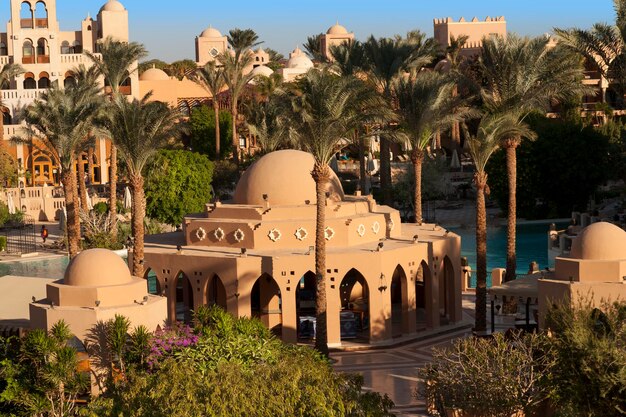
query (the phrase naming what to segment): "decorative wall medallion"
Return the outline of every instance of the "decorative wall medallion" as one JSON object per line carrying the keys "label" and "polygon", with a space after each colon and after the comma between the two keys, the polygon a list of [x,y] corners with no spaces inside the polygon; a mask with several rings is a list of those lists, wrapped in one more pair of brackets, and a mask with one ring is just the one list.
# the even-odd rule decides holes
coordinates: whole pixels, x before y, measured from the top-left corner
{"label": "decorative wall medallion", "polygon": [[281,232],[277,229],[273,228],[268,234],[268,236],[271,241],[276,242],[280,240],[282,236]]}
{"label": "decorative wall medallion", "polygon": [[213,57],[218,57],[216,56],[220,53],[219,52],[216,48],[212,48],[209,53]]}
{"label": "decorative wall medallion", "polygon": [[378,234],[380,230],[380,223],[377,221],[375,221],[372,226],[372,231],[375,233],[373,234]]}
{"label": "decorative wall medallion", "polygon": [[366,229],[364,225],[362,224],[360,224],[357,229],[357,232],[360,237],[363,237],[365,235]]}
{"label": "decorative wall medallion", "polygon": [[325,238],[328,242],[329,241],[335,236],[335,230],[330,227],[326,227],[325,232]]}
{"label": "decorative wall medallion", "polygon": [[218,241],[222,241],[225,237],[226,236],[224,230],[221,228],[219,228],[215,230],[213,234],[215,238]]}
{"label": "decorative wall medallion", "polygon": [[387,224],[387,228],[389,232],[393,231],[395,227],[395,223],[391,218]]}
{"label": "decorative wall medallion", "polygon": [[195,235],[198,240],[202,241],[206,239],[207,235],[207,234],[206,230],[201,227],[197,229]]}
{"label": "decorative wall medallion", "polygon": [[240,229],[237,229],[234,233],[233,235],[235,239],[237,242],[241,242],[244,240],[245,236],[244,232]]}
{"label": "decorative wall medallion", "polygon": [[308,237],[308,232],[304,227],[303,229],[302,227],[297,229],[294,235],[300,241],[302,241]]}

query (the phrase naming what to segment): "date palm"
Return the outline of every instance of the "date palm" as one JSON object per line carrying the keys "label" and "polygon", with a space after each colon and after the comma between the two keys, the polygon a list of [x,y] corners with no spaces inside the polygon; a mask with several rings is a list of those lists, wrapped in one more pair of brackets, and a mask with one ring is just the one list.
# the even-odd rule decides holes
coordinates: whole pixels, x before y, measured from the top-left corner
{"label": "date palm", "polygon": [[263,153],[269,153],[277,150],[288,143],[289,139],[289,127],[284,112],[284,107],[275,96],[266,101],[258,102],[253,101],[245,109],[248,130],[251,134],[255,135]]}
{"label": "date palm", "polygon": [[510,112],[505,114],[486,115],[481,120],[475,135],[471,135],[464,124],[465,138],[469,146],[469,152],[474,162],[476,169],[474,176],[474,182],[476,189],[476,248],[477,272],[475,331],[482,332],[487,331],[487,230],[485,196],[489,196],[489,188],[487,182],[486,166],[491,156],[500,146],[503,139],[513,136],[517,137],[534,138],[535,134],[527,125],[520,121],[519,114]]}
{"label": "date palm", "polygon": [[[147,51],[143,45],[135,42],[125,42],[117,40],[109,36],[98,43],[98,50],[101,56],[89,51],[84,52],[89,58],[97,70],[99,75],[103,76],[106,84],[110,85],[112,101],[121,93],[119,88],[130,75],[130,74],[138,69],[137,63],[140,58],[147,56]],[[109,204],[109,208],[112,224],[112,237],[115,241],[117,234],[117,149],[114,143],[111,147],[110,162],[109,189],[110,193]]]}
{"label": "date palm", "polygon": [[120,151],[120,156],[125,163],[133,195],[132,204],[132,232],[134,237],[132,270],[134,276],[143,277],[144,237],[144,220],[145,216],[144,185],[143,171],[146,165],[160,148],[181,135],[183,128],[179,122],[180,114],[163,103],[148,101],[151,95],[146,95],[141,100],[135,99],[130,101],[120,96],[116,97],[110,108],[107,117],[100,119],[102,126],[108,133]]}
{"label": "date palm", "polygon": [[[4,89],[9,87],[12,79],[17,76],[22,74],[26,71],[21,65],[17,64],[4,64],[0,69],[0,91],[4,90]],[[5,118],[1,117],[4,113],[4,105],[0,100],[0,109],[3,109],[0,113],[0,137],[0,141],[4,140],[4,119]]]}
{"label": "date palm", "polygon": [[452,79],[436,72],[424,71],[405,78],[399,78],[393,84],[393,93],[397,101],[401,129],[412,147],[411,158],[414,170],[414,211],[415,223],[422,225],[421,177],[423,164],[428,148],[434,140],[436,133],[450,128],[455,122],[459,122],[472,113],[469,109],[461,107],[462,102],[459,97],[453,95],[455,84]]}
{"label": "date palm", "polygon": [[26,139],[15,138],[18,141],[27,142],[33,146],[42,145],[43,150],[49,154],[61,171],[61,180],[64,190],[67,213],[68,247],[70,258],[76,256],[79,250],[80,232],[80,227],[77,204],[78,200],[75,168],[76,156],[93,130],[95,121],[102,111],[103,107],[103,101],[98,88],[91,84],[78,83],[63,90],[56,86],[45,92],[31,106],[26,109],[25,117],[27,125],[26,130]]}
{"label": "date palm", "polygon": [[[561,103],[575,100],[590,90],[582,84],[583,70],[581,60],[562,47],[550,48],[547,37],[523,38],[510,34],[506,39],[498,36],[483,39],[483,50],[478,62],[479,69],[484,85],[481,94],[486,111],[493,114],[513,111],[518,112],[521,121],[532,111],[548,111],[552,103]],[[515,280],[516,262],[516,149],[521,143],[521,137],[512,136],[502,139],[501,146],[506,152],[509,195],[508,202],[506,281]]]}
{"label": "date palm", "polygon": [[315,347],[322,353],[328,356],[326,302],[326,280],[325,199],[325,195],[331,176],[331,171],[328,164],[342,139],[349,136],[355,129],[365,122],[384,116],[380,110],[385,108],[383,101],[373,90],[365,87],[363,82],[353,77],[340,77],[328,71],[310,70],[296,82],[295,91],[291,96],[291,106],[287,112],[291,128],[290,133],[294,142],[299,143],[302,149],[312,154],[315,161],[311,174],[315,182],[317,201],[315,253],[316,293],[316,312],[317,322]]}
{"label": "date palm", "polygon": [[304,49],[311,59],[320,62],[326,62],[326,56],[322,53],[321,48],[321,39],[323,35],[322,33],[307,37],[307,41],[302,45]]}
{"label": "date palm", "polygon": [[199,68],[194,72],[190,74],[190,78],[208,92],[212,97],[212,101],[215,117],[215,133],[216,159],[219,159],[220,155],[220,139],[221,141],[219,118],[219,94],[224,88],[226,84],[224,76],[224,72],[222,68],[217,66],[216,61],[210,61],[203,68]]}

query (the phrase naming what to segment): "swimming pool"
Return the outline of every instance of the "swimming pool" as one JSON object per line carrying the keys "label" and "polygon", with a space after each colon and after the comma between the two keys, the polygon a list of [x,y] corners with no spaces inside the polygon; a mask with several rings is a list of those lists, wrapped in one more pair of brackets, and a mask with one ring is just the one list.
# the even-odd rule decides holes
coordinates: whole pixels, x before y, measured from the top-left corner
{"label": "swimming pool", "polygon": [[[548,221],[544,223],[517,224],[516,246],[517,258],[517,274],[527,274],[530,262],[534,261],[538,262],[540,269],[554,266],[549,263],[547,236],[549,226],[552,222]],[[493,268],[506,267],[506,225],[497,227],[489,227],[487,231],[487,256],[488,286],[492,286],[490,273]],[[460,235],[462,239],[462,256],[466,257],[473,271],[476,269],[476,240],[474,228],[450,228],[453,232]],[[566,227],[568,223],[556,223],[558,229]],[[476,276],[475,271],[472,275],[472,287],[474,287]]]}

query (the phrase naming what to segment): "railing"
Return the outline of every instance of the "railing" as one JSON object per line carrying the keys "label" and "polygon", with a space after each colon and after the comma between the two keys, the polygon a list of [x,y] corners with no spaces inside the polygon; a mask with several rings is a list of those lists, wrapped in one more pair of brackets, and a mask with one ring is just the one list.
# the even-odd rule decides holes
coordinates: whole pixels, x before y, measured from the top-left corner
{"label": "railing", "polygon": [[3,90],[1,93],[2,101],[9,100],[13,100],[28,99],[33,100],[39,97],[43,92],[47,91],[47,89],[28,89],[24,90]]}
{"label": "railing", "polygon": [[21,125],[4,125],[3,128],[4,140],[10,140],[12,137],[17,136],[21,136],[23,133],[22,128],[24,127]]}
{"label": "railing", "polygon": [[34,64],[35,62],[35,57],[33,56],[23,56],[22,59],[22,63],[25,64]]}
{"label": "railing", "polygon": [[7,55],[2,55],[4,56],[0,56],[0,65],[6,65],[11,63],[12,61],[12,57]]}
{"label": "railing", "polygon": [[36,18],[35,21],[35,27],[38,28],[48,28],[48,19],[46,18]]}
{"label": "railing", "polygon": [[30,19],[21,19],[20,22],[20,27],[24,29],[27,28],[33,29],[33,20],[29,18]]}
{"label": "railing", "polygon": [[[90,58],[83,54],[62,54],[60,55],[61,59],[61,63],[64,64],[78,64],[82,63],[85,64],[89,64],[92,62]],[[101,55],[102,54],[94,54],[100,59]]]}
{"label": "railing", "polygon": [[37,63],[42,64],[46,64],[50,63],[50,56],[46,55],[38,55],[37,58]]}

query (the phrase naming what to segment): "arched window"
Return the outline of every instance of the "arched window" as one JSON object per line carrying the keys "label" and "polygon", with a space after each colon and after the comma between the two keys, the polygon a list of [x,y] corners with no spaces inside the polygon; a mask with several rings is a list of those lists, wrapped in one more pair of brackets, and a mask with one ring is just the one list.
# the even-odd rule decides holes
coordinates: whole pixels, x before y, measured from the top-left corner
{"label": "arched window", "polygon": [[72,47],[72,53],[77,54],[81,54],[83,51],[82,44],[78,41],[74,41]]}
{"label": "arched window", "polygon": [[47,40],[44,38],[40,38],[37,42],[37,63],[49,63],[49,50]]}
{"label": "arched window", "polygon": [[0,55],[5,56],[9,55],[8,54],[8,49],[6,43],[2,42],[0,42]]}
{"label": "arched window", "polygon": [[23,86],[24,89],[35,89],[37,88],[37,84],[35,80],[34,75],[33,73],[29,72],[24,75],[24,79]]}
{"label": "arched window", "polygon": [[33,28],[33,12],[30,3],[26,2],[21,3],[20,16],[20,28]]}
{"label": "arched window", "polygon": [[23,58],[22,60],[23,64],[33,64],[35,61],[35,51],[33,46],[33,42],[30,39],[26,39],[23,44],[23,51],[22,49]]}
{"label": "arched window", "polygon": [[46,5],[43,1],[36,2],[35,11],[35,28],[48,28],[48,13]]}
{"label": "arched window", "polygon": [[61,44],[61,49],[60,47],[61,53],[62,54],[67,54],[71,53],[70,50],[70,45],[68,41],[63,41]]}
{"label": "arched window", "polygon": [[47,72],[43,72],[39,74],[38,88],[41,89],[45,89],[50,88],[50,82],[49,75]]}
{"label": "arched window", "polygon": [[68,87],[76,85],[76,80],[71,72],[67,72],[69,73],[66,73],[64,81],[64,88],[68,88]]}
{"label": "arched window", "polygon": [[6,125],[11,125],[12,123],[12,119],[10,111],[6,107],[1,110],[2,112],[3,124]]}
{"label": "arched window", "polygon": [[87,28],[87,31],[92,31],[92,27],[90,24]]}

